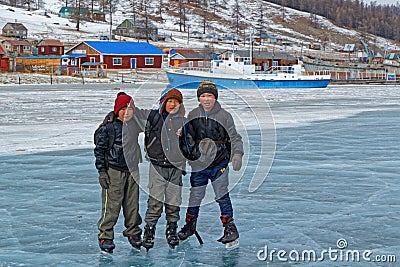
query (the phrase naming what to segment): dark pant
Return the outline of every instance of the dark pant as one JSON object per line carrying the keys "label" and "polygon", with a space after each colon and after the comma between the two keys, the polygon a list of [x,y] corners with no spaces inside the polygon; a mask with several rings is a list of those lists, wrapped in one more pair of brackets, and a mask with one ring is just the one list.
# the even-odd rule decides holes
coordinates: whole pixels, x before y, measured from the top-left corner
{"label": "dark pant", "polygon": [[221,214],[226,214],[233,218],[233,210],[230,198],[228,189],[229,181],[228,175],[229,171],[228,166],[229,160],[225,160],[218,165],[213,167],[209,167],[203,170],[196,172],[192,172],[190,179],[191,185],[189,201],[189,206],[186,213],[192,214],[197,216],[199,212],[200,206],[206,192],[206,188],[209,179],[211,181],[215,196],[216,201],[219,205]]}
{"label": "dark pant", "polygon": [[145,221],[147,225],[155,226],[163,211],[163,205],[165,208],[166,220],[169,222],[177,222],[179,218],[180,207],[182,199],[181,197],[182,187],[182,171],[177,168],[169,168],[161,167],[156,165],[150,164],[149,173],[149,192],[148,205],[145,217]]}
{"label": "dark pant", "polygon": [[127,237],[131,235],[135,235],[140,236],[142,232],[141,228],[139,226],[142,221],[141,217],[139,214],[139,171],[137,170],[131,173],[122,172],[110,168],[108,172],[111,183],[108,189],[102,189],[102,215],[98,222],[98,228],[100,232],[97,237],[100,239],[114,239],[114,227],[117,222],[120,212],[122,206],[123,212],[125,229],[122,234]]}

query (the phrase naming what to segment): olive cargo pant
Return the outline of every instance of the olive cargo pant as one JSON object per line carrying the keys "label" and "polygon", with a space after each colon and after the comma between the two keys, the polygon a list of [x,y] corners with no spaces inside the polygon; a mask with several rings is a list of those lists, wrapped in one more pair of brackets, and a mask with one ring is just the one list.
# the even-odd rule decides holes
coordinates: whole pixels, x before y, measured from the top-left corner
{"label": "olive cargo pant", "polygon": [[142,232],[141,228],[138,226],[143,222],[139,213],[139,171],[137,170],[131,173],[123,172],[110,168],[108,171],[111,183],[108,189],[102,189],[102,215],[98,222],[98,228],[100,232],[98,235],[98,239],[114,239],[114,227],[117,222],[120,212],[122,206],[123,211],[125,229],[122,234],[127,237],[131,235],[136,235],[140,236]]}
{"label": "olive cargo pant", "polygon": [[181,194],[182,190],[182,171],[177,168],[169,168],[161,167],[156,165],[150,164],[149,173],[149,182],[148,186],[149,190],[148,206],[145,217],[145,222],[151,226],[155,226],[163,210],[163,206],[165,206],[166,220],[169,222],[177,222],[179,219],[179,213],[182,200]]}

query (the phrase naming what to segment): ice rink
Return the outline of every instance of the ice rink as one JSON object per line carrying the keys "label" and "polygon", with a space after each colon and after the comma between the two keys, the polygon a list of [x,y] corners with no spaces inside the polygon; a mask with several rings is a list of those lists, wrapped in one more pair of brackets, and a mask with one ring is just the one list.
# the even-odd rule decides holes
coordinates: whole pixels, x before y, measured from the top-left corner
{"label": "ice rink", "polygon": [[[400,257],[400,86],[330,86],[326,89],[279,89],[259,91],[254,89],[233,91],[221,89],[219,99],[222,105],[233,113],[246,148],[245,167],[239,172],[231,172],[231,197],[234,208],[234,216],[240,235],[240,248],[228,252],[217,240],[222,234],[218,205],[213,200],[212,191],[201,208],[197,229],[205,242],[201,247],[194,237],[171,252],[165,240],[165,220],[163,214],[157,226],[155,245],[147,254],[143,248],[140,253],[132,250],[127,240],[122,236],[123,220],[122,214],[116,226],[115,248],[113,256],[101,254],[97,242],[97,223],[101,210],[100,190],[94,165],[93,146],[93,132],[111,108],[117,92],[121,89],[134,97],[136,105],[145,108],[153,108],[164,85],[136,85],[124,84],[119,86],[111,85],[0,86],[0,142],[0,224],[4,231],[0,240],[0,266],[399,266]],[[140,165],[141,183],[140,212],[143,217],[147,206],[146,182],[148,170],[148,161]],[[187,111],[195,107],[197,102],[194,90],[182,90]],[[184,178],[184,193],[188,190],[189,174]],[[181,218],[185,215],[185,207],[181,208]],[[185,223],[182,218],[179,227]]]}

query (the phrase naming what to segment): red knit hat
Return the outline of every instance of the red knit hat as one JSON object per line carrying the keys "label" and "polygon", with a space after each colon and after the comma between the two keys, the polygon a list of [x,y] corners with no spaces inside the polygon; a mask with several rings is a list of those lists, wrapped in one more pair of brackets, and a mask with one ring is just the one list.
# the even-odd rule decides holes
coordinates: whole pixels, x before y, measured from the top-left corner
{"label": "red knit hat", "polygon": [[123,92],[119,92],[121,93],[118,93],[116,100],[115,98],[114,110],[114,114],[118,115],[118,113],[121,109],[125,107],[129,107],[135,109],[134,101],[133,101],[132,97]]}

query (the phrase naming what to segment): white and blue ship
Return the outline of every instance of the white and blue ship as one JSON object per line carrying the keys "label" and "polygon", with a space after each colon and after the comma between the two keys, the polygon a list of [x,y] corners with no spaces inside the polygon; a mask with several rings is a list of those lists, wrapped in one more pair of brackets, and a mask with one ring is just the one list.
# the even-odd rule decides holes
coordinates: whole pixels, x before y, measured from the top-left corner
{"label": "white and blue ship", "polygon": [[296,64],[289,66],[276,66],[272,67],[267,71],[255,71],[255,65],[235,61],[232,55],[228,60],[221,60],[217,59],[211,61],[210,68],[168,68],[166,72],[168,79],[170,88],[187,89],[196,89],[201,81],[206,79],[210,80],[216,84],[218,88],[241,89],[257,88],[261,89],[280,88],[326,88],[330,82],[331,77],[329,73],[325,72],[320,72],[306,73],[301,63]]}

